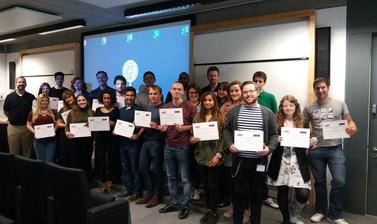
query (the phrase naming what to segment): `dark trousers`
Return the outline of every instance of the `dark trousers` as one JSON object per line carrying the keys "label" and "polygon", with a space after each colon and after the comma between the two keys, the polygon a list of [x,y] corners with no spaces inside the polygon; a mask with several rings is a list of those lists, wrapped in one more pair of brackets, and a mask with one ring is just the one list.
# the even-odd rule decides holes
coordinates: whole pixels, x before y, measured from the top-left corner
{"label": "dark trousers", "polygon": [[206,208],[211,210],[212,212],[216,212],[220,193],[219,187],[220,185],[220,181],[222,177],[222,173],[223,167],[221,166],[210,167],[201,165],[198,164],[198,168],[205,191],[205,196]]}
{"label": "dark trousers", "polygon": [[251,213],[250,218],[250,224],[261,224],[261,212],[262,190],[264,182],[264,172],[257,172],[257,165],[264,164],[264,160],[259,158],[244,158],[236,157],[233,162],[233,169],[232,173],[234,177],[234,198],[233,205],[234,209],[233,222],[235,224],[243,224],[243,216],[245,205],[249,205]]}
{"label": "dark trousers", "polygon": [[75,168],[83,169],[85,171],[88,178],[89,179],[91,178],[92,174],[91,160],[93,151],[93,142],[91,137],[85,137],[81,138],[77,138],[69,139],[67,144],[68,148],[69,155],[72,167]]}
{"label": "dark trousers", "polygon": [[111,138],[106,138],[96,139],[96,146],[95,157],[97,161],[96,165],[98,165],[98,171],[100,179],[102,182],[109,181],[113,181],[113,183],[116,179],[116,158],[120,156],[118,150],[117,152],[116,147],[119,147],[115,138],[116,137],[109,137]]}

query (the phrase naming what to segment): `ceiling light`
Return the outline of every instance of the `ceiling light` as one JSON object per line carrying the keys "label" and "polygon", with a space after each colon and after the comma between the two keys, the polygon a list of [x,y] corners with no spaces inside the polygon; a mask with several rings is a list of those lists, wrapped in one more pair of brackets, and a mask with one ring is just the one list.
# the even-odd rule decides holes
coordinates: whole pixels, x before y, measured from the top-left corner
{"label": "ceiling light", "polygon": [[44,28],[43,31],[39,31],[38,34],[41,35],[45,35],[53,33],[65,31],[80,28],[86,26],[86,21],[82,19],[76,19],[78,20],[74,20],[63,23],[52,25]]}
{"label": "ceiling light", "polygon": [[8,42],[16,40],[15,38],[8,38],[6,39],[2,39],[1,38],[0,43]]}
{"label": "ceiling light", "polygon": [[45,35],[53,33],[65,31],[79,28],[84,27],[83,25],[76,25],[78,26],[73,26],[59,29],[43,32],[37,33],[40,35]]}

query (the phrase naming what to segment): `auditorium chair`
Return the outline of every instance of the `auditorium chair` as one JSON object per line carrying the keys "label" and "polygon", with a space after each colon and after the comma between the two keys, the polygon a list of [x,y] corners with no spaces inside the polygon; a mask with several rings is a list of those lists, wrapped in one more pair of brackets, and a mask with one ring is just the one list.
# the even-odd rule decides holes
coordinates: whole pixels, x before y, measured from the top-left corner
{"label": "auditorium chair", "polygon": [[48,210],[50,211],[53,222],[50,224],[126,224],[131,223],[130,208],[127,200],[118,200],[116,201],[114,196],[107,195],[101,192],[95,191],[90,191],[85,171],[78,169],[64,167],[51,163],[47,163],[48,174],[51,185],[52,195],[52,208]]}
{"label": "auditorium chair", "polygon": [[17,182],[16,175],[15,160],[14,155],[7,153],[0,152],[0,214],[7,217],[12,218],[10,219],[15,219],[16,209],[16,190]]}

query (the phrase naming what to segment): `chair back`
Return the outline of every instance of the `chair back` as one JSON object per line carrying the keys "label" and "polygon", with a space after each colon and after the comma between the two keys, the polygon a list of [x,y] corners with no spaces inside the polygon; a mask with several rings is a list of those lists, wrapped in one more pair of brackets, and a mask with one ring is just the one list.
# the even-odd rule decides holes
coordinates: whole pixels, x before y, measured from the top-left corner
{"label": "chair back", "polygon": [[16,203],[16,190],[17,182],[16,171],[15,160],[14,155],[8,153],[0,152],[0,214],[6,214],[10,217],[14,218]]}
{"label": "chair back", "polygon": [[49,162],[45,164],[47,164],[49,180],[50,180],[54,206],[54,219],[56,224],[81,223],[86,223],[86,211],[90,205],[90,191],[86,176],[85,171],[79,169],[69,168],[60,166]]}
{"label": "chair back", "polygon": [[47,221],[47,200],[50,195],[49,184],[47,177],[47,169],[44,161],[31,159],[22,156],[16,155],[15,158],[18,181],[21,188],[20,189],[21,212],[22,218],[25,222],[31,220],[35,220],[42,223]]}

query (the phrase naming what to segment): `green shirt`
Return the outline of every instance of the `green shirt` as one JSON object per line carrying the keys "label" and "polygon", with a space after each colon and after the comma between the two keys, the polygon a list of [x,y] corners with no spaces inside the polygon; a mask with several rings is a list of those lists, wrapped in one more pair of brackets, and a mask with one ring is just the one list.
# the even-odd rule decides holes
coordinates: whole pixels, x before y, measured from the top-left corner
{"label": "green shirt", "polygon": [[259,104],[268,108],[273,111],[274,114],[278,113],[276,100],[274,95],[263,90],[260,94],[258,98],[258,102]]}

